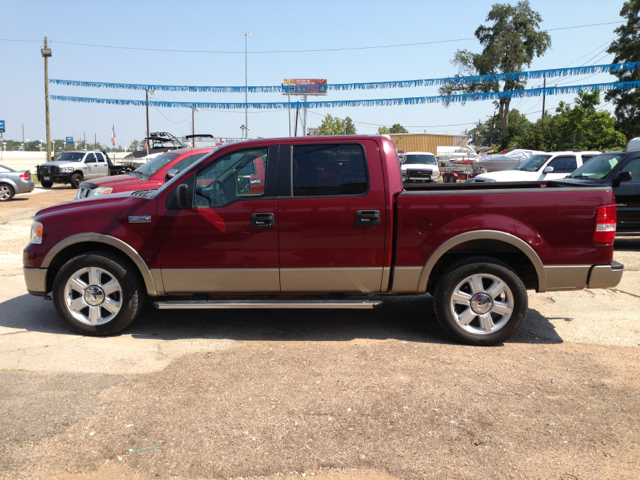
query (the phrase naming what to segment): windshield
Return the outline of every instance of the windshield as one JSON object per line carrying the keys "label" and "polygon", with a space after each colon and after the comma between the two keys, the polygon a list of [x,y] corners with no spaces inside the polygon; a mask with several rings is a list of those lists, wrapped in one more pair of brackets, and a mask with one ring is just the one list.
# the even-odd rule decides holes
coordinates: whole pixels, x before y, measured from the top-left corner
{"label": "windshield", "polygon": [[156,173],[164,167],[173,160],[179,156],[174,153],[163,153],[144,164],[134,171],[146,176],[150,177]]}
{"label": "windshield", "polygon": [[622,159],[624,155],[618,154],[603,154],[594,157],[571,174],[569,178],[600,179],[604,178]]}
{"label": "windshield", "polygon": [[424,164],[437,165],[436,161],[435,156],[431,155],[418,155],[410,154],[405,156],[404,164]]}
{"label": "windshield", "polygon": [[82,152],[64,152],[54,160],[57,162],[58,161],[63,161],[78,162],[82,161],[83,158],[85,154]]}
{"label": "windshield", "polygon": [[549,155],[535,155],[523,163],[514,168],[516,170],[534,172],[539,170],[551,156]]}

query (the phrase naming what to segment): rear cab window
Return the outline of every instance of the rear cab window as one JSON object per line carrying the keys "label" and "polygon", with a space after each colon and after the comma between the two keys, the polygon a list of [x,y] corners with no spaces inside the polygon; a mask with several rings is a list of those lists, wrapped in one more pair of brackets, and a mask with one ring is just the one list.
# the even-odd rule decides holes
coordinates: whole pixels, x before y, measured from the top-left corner
{"label": "rear cab window", "polygon": [[319,145],[293,145],[292,152],[292,172],[291,180],[293,197],[337,196],[365,195],[369,188],[366,158],[363,146],[358,144],[321,144]]}

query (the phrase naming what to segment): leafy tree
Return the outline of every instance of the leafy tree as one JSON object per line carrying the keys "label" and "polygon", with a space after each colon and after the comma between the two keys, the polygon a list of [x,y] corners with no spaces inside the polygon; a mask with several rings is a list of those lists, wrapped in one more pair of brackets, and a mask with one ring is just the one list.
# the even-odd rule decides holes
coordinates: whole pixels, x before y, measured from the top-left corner
{"label": "leafy tree", "polygon": [[[539,25],[542,20],[541,16],[530,8],[529,0],[521,0],[514,7],[509,4],[494,4],[486,18],[486,22],[493,22],[491,26],[480,25],[474,34],[484,49],[481,54],[465,50],[457,50],[452,63],[458,67],[459,72],[458,76],[495,74],[522,71],[523,67],[530,67],[533,58],[542,56],[552,43],[548,33],[539,29]],[[448,84],[440,88],[440,95],[446,95],[465,93],[492,92],[519,90],[525,88],[526,80],[513,79],[502,82],[491,82],[475,84]],[[509,109],[511,98],[498,100],[501,136],[503,140],[508,138]]]}
{"label": "leafy tree", "polygon": [[[640,9],[640,0],[629,0],[624,3],[620,16],[626,19],[626,24],[622,25],[614,31],[619,37],[612,42],[607,52],[615,55],[613,62],[618,63],[640,61],[640,34],[634,29],[640,27],[638,16]],[[607,92],[605,99],[609,101],[613,100],[615,105],[616,125],[628,138],[640,136],[640,90],[618,91],[614,90]],[[640,69],[613,73],[619,81],[640,81]]]}
{"label": "leafy tree", "polygon": [[497,144],[510,145],[517,144],[519,147],[524,138],[526,138],[530,130],[533,126],[532,122],[528,120],[526,116],[522,114],[516,109],[509,111],[509,124],[507,137],[503,139],[499,130],[499,115],[493,115],[485,122],[478,127],[471,129],[468,133],[476,146],[492,146]]}
{"label": "leafy tree", "polygon": [[397,123],[392,126],[390,130],[390,133],[409,133],[407,129],[404,128],[401,124]]}
{"label": "leafy tree", "polygon": [[319,135],[354,135],[357,131],[355,126],[350,118],[346,117],[344,120],[327,114],[318,129]]}
{"label": "leafy tree", "polygon": [[385,126],[378,128],[378,134],[383,135],[387,135],[391,133],[391,131]]}
{"label": "leafy tree", "polygon": [[572,108],[561,101],[556,111],[558,114],[555,120],[557,132],[560,138],[559,149],[589,149],[604,150],[626,144],[626,138],[624,134],[615,130],[615,118],[607,111],[597,111],[596,106],[600,104],[600,92],[587,93],[582,91],[576,99],[576,105]]}
{"label": "leafy tree", "polygon": [[137,140],[133,140],[130,145],[129,144],[128,150],[133,151],[137,151],[142,149],[143,145],[143,143]]}

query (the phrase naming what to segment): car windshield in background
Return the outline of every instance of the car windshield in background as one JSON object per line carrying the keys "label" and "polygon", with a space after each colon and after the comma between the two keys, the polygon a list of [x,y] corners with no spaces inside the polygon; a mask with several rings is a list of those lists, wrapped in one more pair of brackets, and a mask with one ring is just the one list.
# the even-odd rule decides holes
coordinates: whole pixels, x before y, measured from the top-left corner
{"label": "car windshield in background", "polygon": [[179,156],[174,153],[163,153],[144,164],[134,171],[146,176],[150,177],[156,173],[164,167],[173,160]]}
{"label": "car windshield in background", "polygon": [[603,154],[594,157],[585,164],[572,173],[568,178],[597,179],[602,179],[620,162],[623,157],[623,154]]}
{"label": "car windshield in background", "polygon": [[406,155],[405,159],[404,164],[424,164],[437,165],[436,161],[435,156],[431,155]]}
{"label": "car windshield in background", "polygon": [[5,173],[12,172],[16,172],[15,170],[9,167],[2,165],[0,165],[0,172]]}
{"label": "car windshield in background", "polygon": [[64,152],[54,160],[57,162],[58,161],[65,161],[78,162],[82,161],[83,158],[85,154],[82,152]]}
{"label": "car windshield in background", "polygon": [[532,172],[538,171],[551,156],[549,155],[535,155],[522,164],[517,166],[515,170],[525,171]]}

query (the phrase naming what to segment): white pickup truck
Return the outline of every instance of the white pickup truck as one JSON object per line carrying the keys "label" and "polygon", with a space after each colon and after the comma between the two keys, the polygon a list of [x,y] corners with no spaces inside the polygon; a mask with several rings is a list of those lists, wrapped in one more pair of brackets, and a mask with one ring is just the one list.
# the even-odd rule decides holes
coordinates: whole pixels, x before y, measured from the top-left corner
{"label": "white pickup truck", "polygon": [[567,151],[561,152],[552,152],[537,154],[533,156],[521,164],[502,171],[480,174],[474,178],[473,182],[508,182],[531,181],[545,181],[562,179],[566,177],[593,157],[602,153],[598,151],[585,151],[581,152]]}
{"label": "white pickup truck", "polygon": [[36,166],[37,177],[44,188],[49,188],[55,183],[61,183],[70,184],[74,188],[78,188],[81,182],[85,180],[97,178],[124,173],[123,167],[117,167],[112,164],[106,152],[95,151],[73,151],[61,153],[53,162],[49,162]]}

